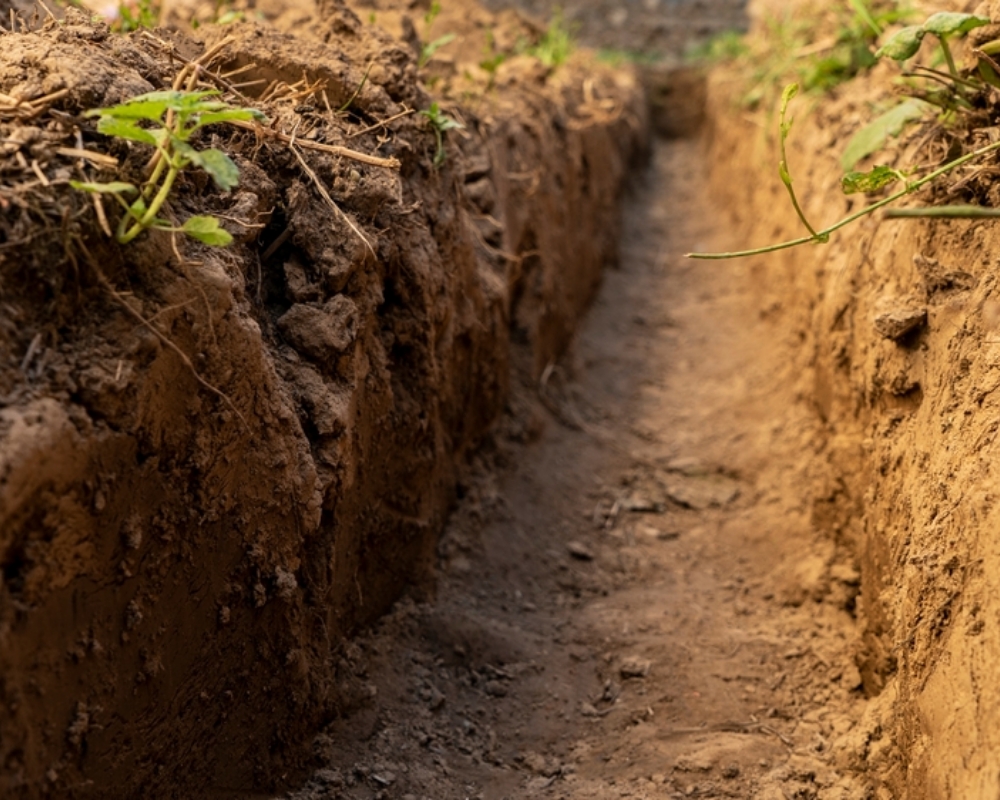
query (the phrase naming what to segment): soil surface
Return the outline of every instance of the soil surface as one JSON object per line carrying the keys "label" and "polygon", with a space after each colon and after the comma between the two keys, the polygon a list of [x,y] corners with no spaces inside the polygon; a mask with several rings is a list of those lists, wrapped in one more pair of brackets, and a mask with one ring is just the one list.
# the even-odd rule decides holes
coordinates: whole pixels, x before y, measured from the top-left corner
{"label": "soil surface", "polygon": [[[812,533],[810,496],[821,477],[819,424],[790,372],[799,337],[769,314],[752,271],[738,263],[707,267],[682,259],[685,249],[725,245],[704,193],[699,145],[690,141],[661,142],[649,171],[627,206],[621,267],[611,272],[570,356],[547,372],[537,387],[523,387],[505,431],[483,454],[439,547],[438,597],[428,605],[404,601],[372,632],[344,648],[337,677],[354,687],[361,711],[329,726],[314,744],[325,765],[293,798],[651,798],[655,797],[864,798],[866,788],[848,773],[852,752],[866,743],[859,671],[850,658],[859,575],[833,546]],[[538,442],[514,442],[536,431]],[[542,405],[524,400],[536,392]]]}

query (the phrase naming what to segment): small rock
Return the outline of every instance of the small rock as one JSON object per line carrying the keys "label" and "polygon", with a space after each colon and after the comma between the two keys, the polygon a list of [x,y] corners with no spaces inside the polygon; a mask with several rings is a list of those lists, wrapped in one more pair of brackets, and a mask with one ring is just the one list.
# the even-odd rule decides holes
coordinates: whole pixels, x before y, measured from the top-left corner
{"label": "small rock", "polygon": [[651,667],[651,661],[633,656],[625,659],[620,667],[620,675],[624,678],[642,678],[647,676]]}
{"label": "small rock", "polygon": [[638,494],[634,494],[622,501],[621,507],[627,511],[637,513],[661,513],[663,509],[662,504],[657,503],[642,495]]}
{"label": "small rock", "polygon": [[586,717],[596,717],[600,716],[600,713],[595,706],[588,702],[582,702],[579,709],[581,714]]}
{"label": "small rock", "polygon": [[926,324],[927,318],[927,312],[925,308],[912,307],[895,309],[878,314],[875,318],[874,323],[877,332],[885,339],[899,341],[918,328]]}
{"label": "small rock", "polygon": [[740,776],[740,767],[736,764],[728,764],[721,771],[722,777],[726,779],[734,779]]}
{"label": "small rock", "polygon": [[594,560],[594,554],[587,546],[580,542],[576,541],[572,541],[567,544],[567,549],[571,556],[579,560],[586,561],[590,561]]}
{"label": "small rock", "polygon": [[314,774],[314,778],[321,783],[329,785],[338,788],[344,786],[344,781],[342,775],[337,771],[329,769],[320,769]]}
{"label": "small rock", "polygon": [[508,693],[508,689],[502,682],[495,680],[491,680],[486,682],[484,689],[487,695],[494,697],[505,697]]}

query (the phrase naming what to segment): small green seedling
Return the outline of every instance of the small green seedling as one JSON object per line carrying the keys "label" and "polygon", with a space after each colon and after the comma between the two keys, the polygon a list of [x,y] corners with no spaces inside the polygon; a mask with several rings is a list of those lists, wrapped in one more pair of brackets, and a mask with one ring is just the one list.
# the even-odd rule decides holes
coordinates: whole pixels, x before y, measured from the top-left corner
{"label": "small green seedling", "polygon": [[432,0],[428,10],[424,17],[424,21],[427,26],[431,26],[437,17],[441,12],[442,8],[439,0]]}
{"label": "small green seedling", "polygon": [[429,109],[424,110],[419,113],[427,118],[435,134],[437,146],[433,163],[435,167],[439,167],[444,163],[446,156],[444,145],[444,135],[448,130],[463,129],[464,126],[441,111],[438,102],[433,102]]}
{"label": "small green seedling", "polygon": [[159,5],[150,0],[134,0],[130,2],[119,2],[114,19],[111,22],[111,29],[117,32],[126,33],[135,31],[144,28],[153,28],[157,26],[160,14]]}
{"label": "small green seedling", "polygon": [[[229,191],[239,183],[239,169],[226,154],[215,148],[200,150],[189,144],[193,135],[204,126],[232,121],[265,120],[264,114],[254,109],[232,107],[221,100],[209,99],[220,93],[216,90],[193,92],[161,91],[140,95],[118,106],[88,111],[85,116],[98,117],[98,131],[103,134],[152,146],[157,154],[153,172],[141,188],[126,182],[96,183],[70,182],[73,187],[83,191],[110,195],[124,210],[114,238],[121,244],[130,242],[146,229],[180,231],[208,245],[227,246],[233,239],[212,216],[191,216],[179,229],[159,215],[180,172],[190,165],[199,167],[209,174],[219,189]],[[124,198],[136,196],[130,203]]]}
{"label": "small green seedling", "polygon": [[538,58],[547,68],[555,68],[565,63],[573,51],[574,43],[572,35],[565,23],[561,13],[557,12],[553,17],[548,27],[540,39],[537,45],[528,49],[528,54]]}
{"label": "small green seedling", "polygon": [[457,34],[449,33],[438,38],[426,44],[422,47],[418,62],[418,68],[423,68],[433,57],[438,50],[455,40]]}

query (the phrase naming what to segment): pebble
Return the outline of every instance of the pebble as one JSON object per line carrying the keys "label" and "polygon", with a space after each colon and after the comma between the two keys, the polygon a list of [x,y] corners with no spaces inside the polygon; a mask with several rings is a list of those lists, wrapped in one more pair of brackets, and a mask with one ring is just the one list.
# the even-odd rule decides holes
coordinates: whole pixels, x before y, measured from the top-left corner
{"label": "pebble", "polygon": [[579,560],[586,561],[590,561],[594,560],[594,552],[581,542],[576,541],[572,541],[567,544],[567,549],[571,556]]}

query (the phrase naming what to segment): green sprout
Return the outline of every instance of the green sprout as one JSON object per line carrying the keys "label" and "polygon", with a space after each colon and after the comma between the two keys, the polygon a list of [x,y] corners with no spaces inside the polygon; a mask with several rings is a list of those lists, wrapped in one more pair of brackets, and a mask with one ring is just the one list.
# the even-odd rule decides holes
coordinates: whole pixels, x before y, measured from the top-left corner
{"label": "green sprout", "polygon": [[442,9],[439,0],[432,0],[432,1],[428,10],[424,17],[424,21],[427,26],[431,26],[436,18],[441,12]]}
{"label": "green sprout", "polygon": [[438,102],[433,102],[429,109],[420,111],[420,114],[428,119],[436,138],[436,150],[433,163],[435,167],[439,167],[444,163],[446,156],[444,145],[444,135],[448,130],[463,129],[464,126],[441,111]]}
{"label": "green sprout", "polygon": [[527,49],[528,54],[538,58],[547,68],[554,68],[562,65],[570,56],[574,47],[574,43],[571,32],[565,24],[562,14],[557,12],[553,17],[548,27],[541,37],[537,45]]}
{"label": "green sprout", "polygon": [[[148,229],[180,231],[208,245],[225,246],[232,242],[232,237],[213,216],[191,216],[179,229],[159,215],[181,171],[192,164],[208,173],[219,189],[229,191],[239,183],[239,169],[226,154],[215,148],[200,150],[189,144],[193,135],[204,126],[232,121],[265,120],[262,113],[254,109],[232,107],[220,100],[208,99],[220,93],[216,90],[193,92],[159,91],[137,96],[118,106],[87,111],[86,116],[98,118],[98,133],[151,146],[157,151],[152,173],[141,188],[126,182],[97,183],[71,182],[72,187],[83,191],[111,195],[124,211],[114,236],[119,243],[126,244]],[[124,197],[138,195],[129,203]]]}
{"label": "green sprout", "polygon": [[117,6],[117,14],[111,25],[112,30],[123,33],[133,32],[143,28],[153,28],[158,25],[160,13],[160,6],[152,0],[133,0],[129,2],[122,0]]}
{"label": "green sprout", "polygon": [[418,62],[418,68],[423,68],[433,57],[438,50],[455,40],[457,34],[449,33],[438,38],[428,43],[422,47]]}

